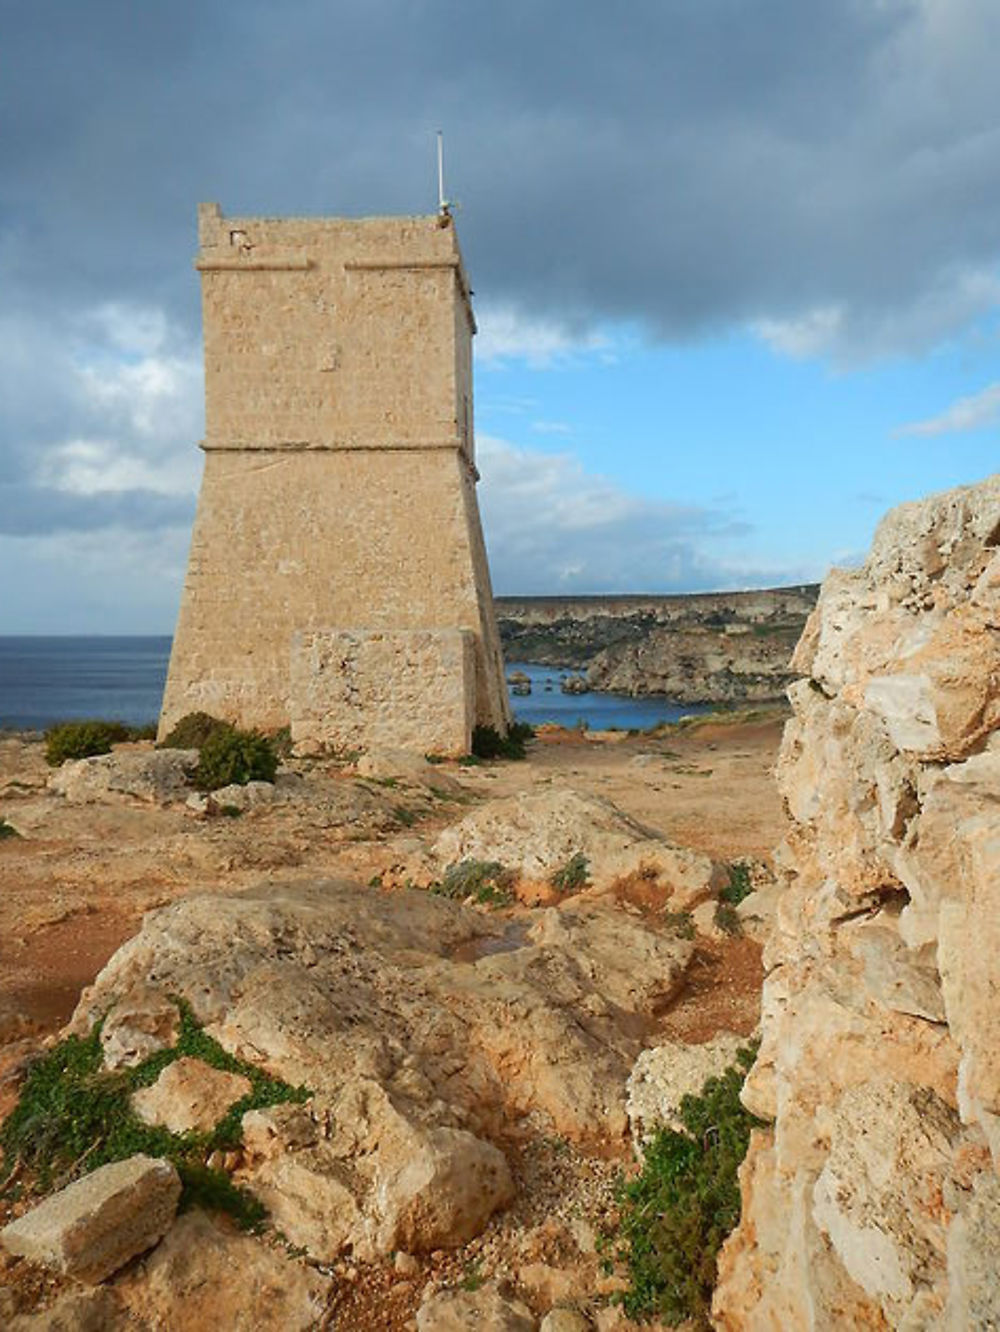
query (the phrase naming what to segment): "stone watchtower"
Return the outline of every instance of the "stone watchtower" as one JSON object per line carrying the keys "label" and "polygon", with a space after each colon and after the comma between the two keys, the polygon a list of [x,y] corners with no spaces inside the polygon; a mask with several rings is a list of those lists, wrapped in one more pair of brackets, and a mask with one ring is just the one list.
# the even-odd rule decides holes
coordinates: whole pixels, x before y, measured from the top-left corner
{"label": "stone watchtower", "polygon": [[185,713],[200,710],[248,727],[289,727],[303,748],[402,748],[446,754],[467,753],[474,724],[506,730],[510,719],[477,501],[472,418],[471,337],[475,330],[469,290],[451,217],[328,219],[225,218],[216,204],[199,208],[206,384],[205,467],[160,724],[161,736]]}

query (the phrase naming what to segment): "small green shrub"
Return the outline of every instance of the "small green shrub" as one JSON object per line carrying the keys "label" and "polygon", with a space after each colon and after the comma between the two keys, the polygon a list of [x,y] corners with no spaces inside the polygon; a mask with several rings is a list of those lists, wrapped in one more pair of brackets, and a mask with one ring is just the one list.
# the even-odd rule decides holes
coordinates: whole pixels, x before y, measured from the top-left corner
{"label": "small green shrub", "polygon": [[739,1103],[740,1090],[755,1053],[752,1047],[739,1051],[736,1065],[705,1083],[700,1096],[684,1096],[679,1111],[683,1133],[660,1127],[646,1148],[643,1171],[621,1188],[617,1256],[627,1264],[630,1286],[621,1299],[627,1314],[634,1318],[659,1317],[674,1327],[688,1318],[706,1328],[716,1273],[716,1257],[723,1242],[740,1219],[740,1200],[737,1171],[746,1154],[751,1129],[760,1123]]}
{"label": "small green shrub", "polygon": [[735,907],[754,891],[751,879],[751,866],[746,862],[737,862],[729,865],[729,876],[727,884],[722,888],[719,894],[720,901]]}
{"label": "small green shrub", "polygon": [[686,911],[666,912],[663,918],[666,925],[670,928],[681,938],[687,940],[695,939],[696,930],[692,914]]}
{"label": "small green shrub", "polygon": [[467,1292],[475,1292],[482,1287],[486,1279],[481,1266],[481,1260],[468,1260],[464,1266],[459,1288]]}
{"label": "small green shrub", "polygon": [[534,728],[527,723],[514,722],[504,736],[492,726],[476,726],[473,731],[472,740],[472,756],[481,759],[491,759],[500,758],[519,760],[526,758],[526,742],[535,736]]}
{"label": "small green shrub", "polygon": [[21,834],[12,825],[7,822],[5,818],[0,817],[0,840],[20,838]]}
{"label": "small green shrub", "polygon": [[588,883],[589,867],[589,861],[583,852],[576,852],[565,864],[553,872],[549,877],[549,884],[561,892],[572,892],[583,888]]}
{"label": "small green shrub", "polygon": [[160,748],[196,749],[200,751],[207,741],[218,734],[230,733],[233,729],[231,724],[213,717],[206,713],[197,710],[182,717],[158,746]]}
{"label": "small green shrub", "polygon": [[68,760],[74,760],[110,752],[114,744],[134,738],[132,729],[122,722],[102,720],[65,721],[50,728],[45,732],[45,757],[48,765],[55,767]]}
{"label": "small green shrub", "polygon": [[743,934],[742,921],[734,906],[724,901],[719,901],[716,906],[714,917],[714,925],[725,933],[735,937]]}
{"label": "small green shrub", "polygon": [[[172,1160],[183,1182],[182,1204],[211,1206],[228,1212],[247,1228],[259,1226],[265,1213],[255,1199],[234,1186],[224,1172],[208,1168],[206,1160],[213,1150],[230,1150],[240,1146],[242,1116],[249,1110],[286,1101],[305,1101],[310,1093],[304,1087],[293,1087],[232,1056],[200,1027],[187,1005],[179,1001],[180,1027],[177,1043],[169,1049],[157,1052],[134,1068],[118,1072],[104,1071],[99,1022],[87,1037],[70,1036],[40,1057],[29,1070],[17,1105],[0,1128],[3,1163],[0,1172],[0,1197],[15,1171],[27,1173],[30,1193],[40,1194],[110,1162],[142,1152]],[[250,1079],[251,1091],[233,1106],[213,1129],[203,1133],[173,1134],[164,1127],[146,1125],[134,1114],[130,1097],[137,1088],[152,1085],[166,1066],[185,1054]]]}
{"label": "small green shrub", "polygon": [[735,907],[754,891],[751,879],[751,866],[746,862],[737,862],[729,865],[729,876],[727,884],[720,890],[718,903],[714,915],[714,922],[717,928],[730,935],[737,936],[742,934],[742,921]]}
{"label": "small green shrub", "polygon": [[448,866],[440,883],[432,885],[431,892],[461,901],[471,897],[480,904],[495,906],[509,906],[514,900],[512,889],[516,876],[499,862],[467,859]]}
{"label": "small green shrub", "polygon": [[211,791],[233,784],[243,785],[252,780],[273,782],[278,767],[278,758],[269,739],[257,732],[227,727],[210,735],[201,746],[200,757],[193,779],[196,786],[202,791]]}

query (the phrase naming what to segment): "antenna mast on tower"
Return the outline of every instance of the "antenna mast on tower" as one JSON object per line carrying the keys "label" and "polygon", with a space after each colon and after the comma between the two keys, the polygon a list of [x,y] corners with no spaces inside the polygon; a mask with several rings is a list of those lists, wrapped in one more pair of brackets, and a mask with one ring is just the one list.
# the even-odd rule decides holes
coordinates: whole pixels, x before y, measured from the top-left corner
{"label": "antenna mast on tower", "polygon": [[438,207],[439,215],[443,218],[449,216],[450,208],[450,202],[445,198],[444,187],[443,131],[437,130],[438,196]]}

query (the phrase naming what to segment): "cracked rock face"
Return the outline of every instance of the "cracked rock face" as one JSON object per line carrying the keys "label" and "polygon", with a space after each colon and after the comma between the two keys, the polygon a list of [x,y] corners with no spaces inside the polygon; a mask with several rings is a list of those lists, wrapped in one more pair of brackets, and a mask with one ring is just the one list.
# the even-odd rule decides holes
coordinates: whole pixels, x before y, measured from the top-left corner
{"label": "cracked rock face", "polygon": [[830,574],[792,661],[803,677],[789,692],[794,714],[786,729],[777,775],[793,824],[777,857],[784,883],[766,950],[761,1049],[744,1091],[745,1104],[773,1127],[755,1134],[742,1173],[743,1217],[721,1256],[714,1312],[721,1328],[861,1326],[945,1329],[1000,1325],[1000,1280],[982,1255],[1000,1252],[1000,1217],[995,1203],[1000,1152],[1000,644],[1000,476],[895,510],[882,522],[864,568]]}

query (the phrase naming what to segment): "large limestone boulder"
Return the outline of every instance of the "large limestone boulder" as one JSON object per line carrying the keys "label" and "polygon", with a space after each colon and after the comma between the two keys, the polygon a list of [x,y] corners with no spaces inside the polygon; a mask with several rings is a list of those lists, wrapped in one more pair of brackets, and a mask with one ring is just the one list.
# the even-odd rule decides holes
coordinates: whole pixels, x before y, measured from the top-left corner
{"label": "large limestone boulder", "polygon": [[480,1232],[491,1214],[513,1198],[513,1185],[506,1159],[497,1148],[463,1129],[424,1126],[400,1109],[376,1082],[356,1078],[329,1105],[297,1110],[250,1112],[246,1136],[252,1161],[245,1181],[267,1206],[277,1226],[292,1241],[321,1261],[330,1261],[346,1248],[365,1260],[400,1250],[413,1254],[462,1244]]}
{"label": "large limestone boulder", "polygon": [[[827,1237],[851,1278],[881,1305],[890,1322],[897,1325],[921,1288],[941,1283],[946,1265],[946,1212],[938,1203],[962,1127],[956,1114],[929,1089],[899,1083],[875,1082],[846,1092],[828,1118],[830,1147],[813,1191],[813,1220]],[[914,1207],[915,1198],[924,1205]]]}
{"label": "large limestone boulder", "polygon": [[134,1257],[158,1243],[173,1222],[181,1192],[180,1180],[172,1164],[139,1154],[124,1161],[107,1164],[51,1196],[0,1231],[0,1242],[7,1251],[86,1282],[101,1282]]}
{"label": "large limestone boulder", "polygon": [[116,797],[162,805],[185,800],[191,791],[191,779],[199,761],[198,750],[142,750],[120,749],[110,753],[66,762],[49,777],[49,789],[72,803],[94,803]]}
{"label": "large limestone boulder", "polygon": [[227,1332],[257,1332],[261,1329],[279,1329],[283,1332],[306,1332],[321,1325],[332,1284],[329,1279],[301,1261],[289,1257],[283,1249],[219,1227],[201,1212],[193,1211],[181,1216],[164,1241],[146,1258],[116,1281],[116,1292],[142,1328],[157,1329],[218,1329]]}
{"label": "large limestone boulder", "polygon": [[344,880],[258,886],[237,896],[190,898],[146,915],[141,932],[120,949],[81,1000],[72,1030],[87,1031],[102,1013],[127,1015],[151,1007],[151,976],[162,999],[179,995],[222,1046],[296,1085],[305,1085],[328,1105],[358,1078],[380,1086],[392,1103],[425,1129],[463,1130],[488,1141],[528,1112],[544,1115],[554,1130],[579,1140],[618,1141],[627,1129],[623,1091],[648,1019],[679,987],[695,946],[656,922],[621,910],[612,900],[575,898],[548,910],[524,913],[513,923],[425,892],[378,892]]}
{"label": "large limestone boulder", "polygon": [[486,802],[440,834],[432,847],[432,858],[440,869],[464,860],[497,861],[527,879],[546,879],[579,853],[587,859],[589,881],[599,890],[640,869],[662,878],[672,888],[672,907],[683,911],[717,893],[726,876],[708,857],[675,845],[622,812],[609,801],[568,788],[549,787]]}
{"label": "large limestone boulder", "polygon": [[782,884],[765,953],[761,1047],[743,1091],[744,1104],[774,1127],[755,1135],[743,1170],[743,1220],[723,1252],[714,1312],[720,1327],[889,1325],[917,1329],[1000,1325],[995,1285],[981,1260],[997,1217],[991,1203],[1000,1154],[1000,802],[1000,476],[895,510],[881,524],[864,567],[830,574],[792,660],[803,678],[788,691],[794,714],[786,729],[777,775],[793,824],[776,857]]}

